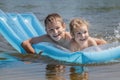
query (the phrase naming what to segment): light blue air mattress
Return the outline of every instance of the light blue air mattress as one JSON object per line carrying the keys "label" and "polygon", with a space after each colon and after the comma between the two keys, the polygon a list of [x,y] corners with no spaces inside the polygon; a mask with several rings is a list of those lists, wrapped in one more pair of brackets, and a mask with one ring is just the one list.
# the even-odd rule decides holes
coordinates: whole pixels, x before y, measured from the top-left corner
{"label": "light blue air mattress", "polygon": [[[31,37],[40,36],[44,34],[46,34],[44,27],[41,25],[39,21],[33,13],[25,13],[21,14],[15,13],[5,13],[1,11],[0,12],[0,32],[3,36],[18,52],[22,53],[26,53],[22,47],[21,48],[21,43],[25,40],[31,38]],[[56,45],[52,45],[49,43],[40,43],[32,46],[34,47],[34,48],[37,53],[40,53],[38,52],[43,51],[42,55],[47,56],[51,58],[56,60],[63,61],[71,63],[88,64],[93,63],[108,62],[108,61],[120,58],[120,47],[115,47],[111,49],[102,50],[100,51],[88,52],[80,51],[76,52],[72,52],[65,50],[60,50],[62,49],[55,46]]]}

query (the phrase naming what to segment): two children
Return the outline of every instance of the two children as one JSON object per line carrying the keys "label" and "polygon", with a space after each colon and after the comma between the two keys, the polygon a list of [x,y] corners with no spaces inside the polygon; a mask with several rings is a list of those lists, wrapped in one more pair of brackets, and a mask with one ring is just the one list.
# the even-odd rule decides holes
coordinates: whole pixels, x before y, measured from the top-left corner
{"label": "two children", "polygon": [[[45,27],[47,34],[46,34],[42,36],[36,37],[26,40],[21,44],[24,49],[25,49],[27,53],[31,53],[34,54],[35,52],[33,48],[32,49],[32,44],[36,44],[40,42],[50,42],[56,44],[57,44],[68,49],[72,51],[76,51],[81,50],[90,46],[97,46],[98,44],[102,44],[107,43],[103,40],[102,40],[95,38],[90,37],[88,31],[88,24],[85,20],[79,19],[73,19],[70,24],[70,33],[66,31],[66,26],[63,20],[59,14],[53,13],[54,14],[49,14],[46,18],[44,22],[45,23]],[[71,32],[71,36],[70,34]]]}

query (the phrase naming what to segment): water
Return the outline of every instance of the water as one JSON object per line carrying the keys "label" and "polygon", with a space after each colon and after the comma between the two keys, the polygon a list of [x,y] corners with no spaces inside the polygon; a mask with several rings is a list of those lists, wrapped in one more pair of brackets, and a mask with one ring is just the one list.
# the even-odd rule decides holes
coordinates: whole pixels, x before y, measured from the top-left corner
{"label": "water", "polygon": [[[90,26],[89,28],[91,36],[97,37],[99,38],[103,38],[109,42],[109,43],[114,42],[119,42],[120,40],[120,24],[120,0],[71,0],[28,0],[0,0],[0,9],[1,9],[5,12],[17,12],[19,13],[32,12],[36,15],[40,22],[44,25],[43,21],[48,14],[53,13],[55,12],[60,14],[64,19],[64,20],[67,25],[67,30],[69,31],[68,25],[69,25],[70,20],[76,17],[80,17],[84,18],[89,21],[91,25]],[[85,80],[89,79],[90,80],[119,80],[120,76],[120,72],[119,68],[120,64],[119,63],[115,64],[96,65],[81,67],[76,71],[80,71],[81,72],[76,72],[70,65],[63,69],[62,70],[58,68],[53,67],[47,68],[49,66],[45,66],[50,62],[54,62],[54,61],[47,59],[49,60],[36,56],[24,55],[20,55],[17,51],[13,49],[5,39],[0,35],[0,62],[0,80],[49,80],[83,80],[83,77]]]}

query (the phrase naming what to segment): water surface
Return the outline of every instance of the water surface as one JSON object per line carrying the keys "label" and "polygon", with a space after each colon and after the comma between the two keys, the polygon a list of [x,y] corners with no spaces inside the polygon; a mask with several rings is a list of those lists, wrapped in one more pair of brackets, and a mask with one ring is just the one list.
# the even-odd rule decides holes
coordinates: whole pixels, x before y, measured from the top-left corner
{"label": "water surface", "polygon": [[[120,0],[70,0],[28,0],[0,0],[0,9],[4,11],[5,12],[13,13],[14,12],[20,13],[33,12],[37,17],[44,27],[44,20],[47,15],[51,13],[58,13],[63,17],[65,22],[67,25],[67,30],[69,31],[68,25],[69,25],[70,20],[77,17],[81,17],[89,21],[91,25],[90,26],[89,28],[91,36],[97,37],[99,38],[103,38],[109,42],[109,43],[117,41],[119,42],[120,40],[120,13]],[[119,68],[120,64],[118,63],[114,64],[110,64],[86,66],[83,67],[79,66],[78,70],[74,70],[70,65],[67,65],[66,68],[61,69],[53,67],[52,65],[49,69],[47,65],[48,64],[50,64],[47,62],[52,62],[52,60],[46,59],[36,56],[32,57],[28,55],[20,55],[4,38],[0,35],[0,62],[0,80],[84,80],[82,79],[87,80],[87,79],[92,80],[119,80],[120,76],[120,70]]]}

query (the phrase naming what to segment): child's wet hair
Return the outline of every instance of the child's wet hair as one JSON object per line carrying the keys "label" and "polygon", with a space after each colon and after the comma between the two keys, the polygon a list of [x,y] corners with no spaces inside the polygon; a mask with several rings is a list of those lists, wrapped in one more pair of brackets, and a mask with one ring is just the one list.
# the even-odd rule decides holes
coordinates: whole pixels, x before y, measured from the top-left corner
{"label": "child's wet hair", "polygon": [[50,14],[46,17],[44,23],[46,27],[48,24],[53,24],[57,22],[58,21],[59,23],[60,21],[63,27],[64,25],[64,23],[62,18],[59,14],[55,13],[51,13],[53,14]]}
{"label": "child's wet hair", "polygon": [[70,29],[70,32],[73,37],[74,35],[74,29],[77,29],[84,25],[87,26],[88,29],[89,23],[87,21],[81,18],[74,18],[76,19],[72,19],[69,25]]}

